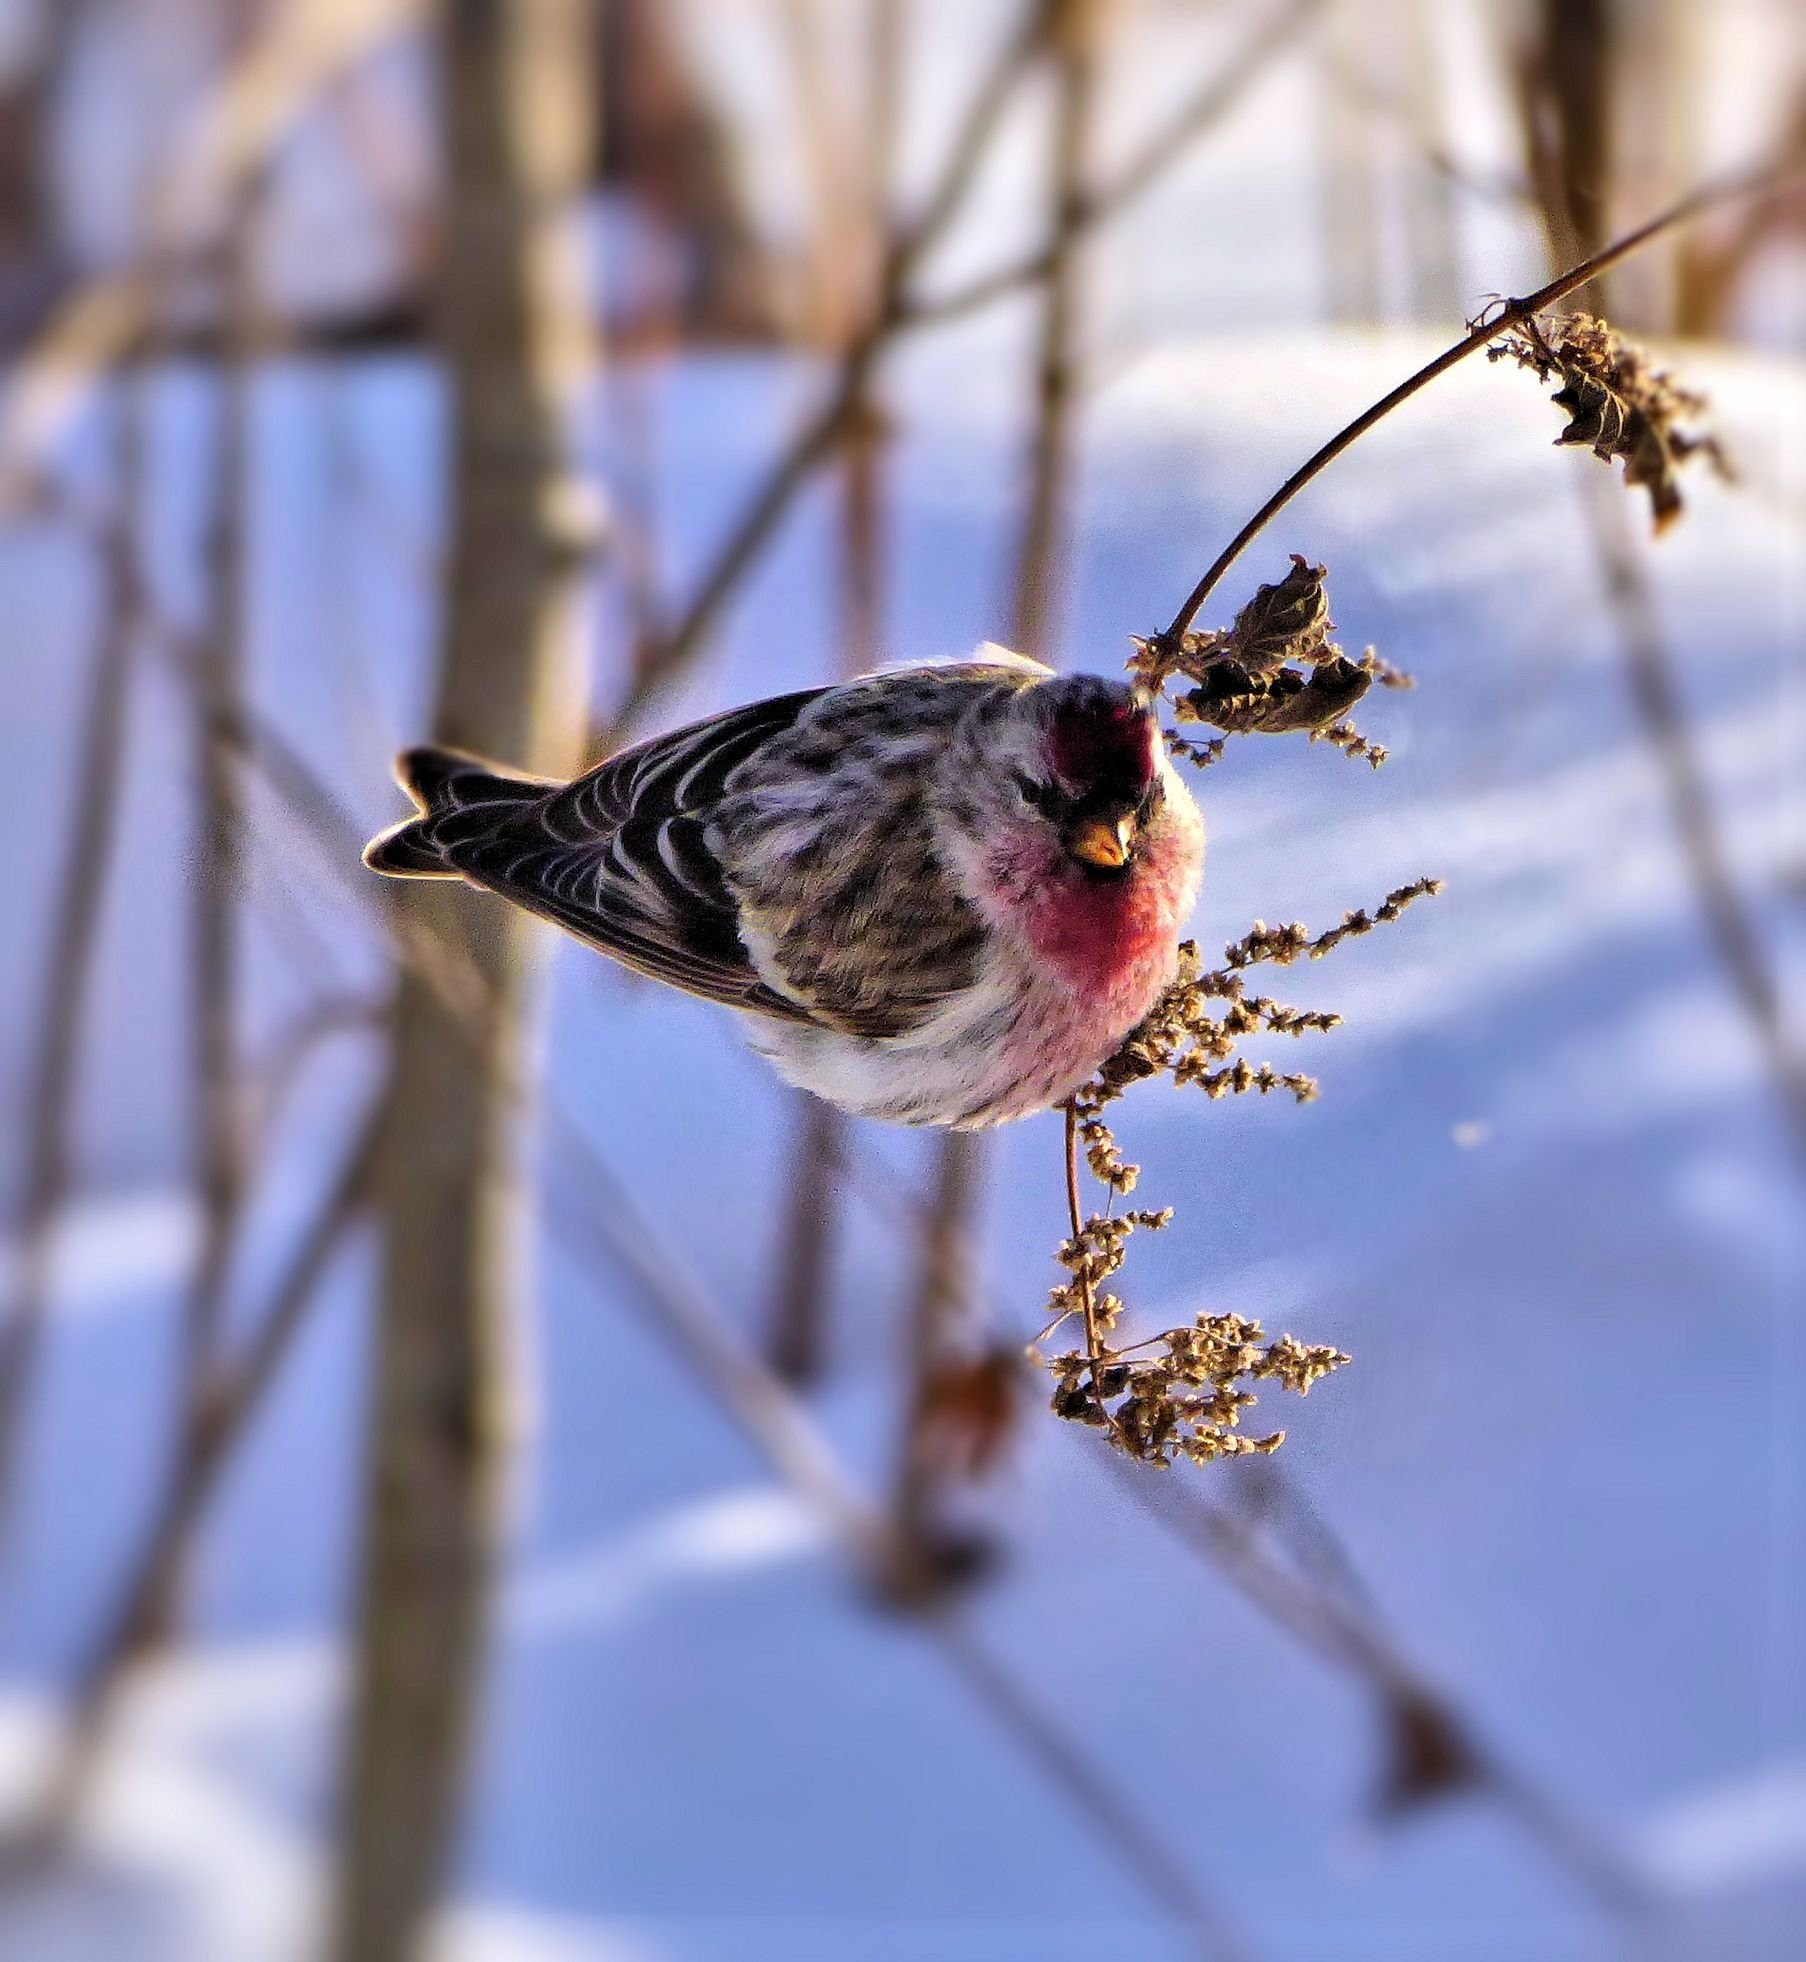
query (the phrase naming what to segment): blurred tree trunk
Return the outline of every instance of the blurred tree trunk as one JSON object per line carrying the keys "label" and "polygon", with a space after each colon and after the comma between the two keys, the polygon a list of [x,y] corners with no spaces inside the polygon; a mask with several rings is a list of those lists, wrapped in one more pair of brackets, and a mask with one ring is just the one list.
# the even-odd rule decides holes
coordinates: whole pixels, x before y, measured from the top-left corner
{"label": "blurred tree trunk", "polygon": [[1338,323],[1374,324],[1384,317],[1381,252],[1381,195],[1373,111],[1338,81],[1337,71],[1366,74],[1376,66],[1376,41],[1381,61],[1389,59],[1388,14],[1377,8],[1340,5],[1330,9],[1317,44],[1323,98],[1321,112],[1315,119],[1322,227],[1321,256],[1327,317]]}
{"label": "blurred tree trunk", "polygon": [[[1077,245],[1087,193],[1100,59],[1110,20],[1109,0],[1053,0],[1045,17],[1055,89],[1049,171],[1048,260],[1033,369],[1034,414],[1026,466],[1026,493],[1014,565],[1010,638],[1015,650],[1045,661],[1052,651],[1068,578],[1073,430],[1082,266]],[[950,1467],[943,1419],[953,1388],[965,1378],[960,1351],[971,1346],[967,1312],[974,1288],[972,1244],[990,1154],[985,1134],[949,1131],[936,1140],[930,1218],[919,1248],[912,1305],[912,1391],[892,1497],[893,1523],[903,1557],[895,1589],[905,1600],[936,1583],[953,1583],[979,1568],[985,1548],[952,1528],[944,1515]]]}
{"label": "blurred tree trunk", "polygon": [[[848,344],[865,331],[882,300],[882,267],[894,226],[891,209],[903,60],[903,0],[867,0],[863,32],[864,86],[858,102],[859,142],[847,117],[828,116],[832,83],[819,58],[819,10],[792,4],[785,9],[800,117],[808,111],[814,219],[810,314],[819,333]],[[799,1387],[817,1381],[825,1366],[833,1245],[850,1130],[841,1111],[798,1091],[788,1201],[775,1263],[767,1346],[772,1368]],[[848,679],[880,667],[886,657],[886,456],[892,425],[874,373],[862,370],[846,415],[840,502],[839,670]]]}
{"label": "blurred tree trunk", "polygon": [[32,336],[63,288],[68,271],[56,232],[48,154],[49,127],[67,58],[82,10],[74,0],[58,0],[40,9],[31,48],[0,83],[0,347],[14,348]]}
{"label": "blurred tree trunk", "polygon": [[610,332],[638,342],[649,326],[660,345],[668,309],[683,336],[706,342],[775,339],[771,265],[736,183],[731,131],[714,106],[685,52],[677,8],[667,0],[608,0],[599,11],[601,130],[591,158],[595,179],[635,199],[644,215],[669,231],[670,248],[665,257],[674,282],[651,317],[623,314],[610,322]]}
{"label": "blurred tree trunk", "polygon": [[[1515,66],[1528,172],[1541,214],[1552,268],[1570,265],[1599,249],[1609,235],[1614,150],[1612,104],[1614,70],[1619,44],[1612,0],[1538,0]],[[1605,311],[1602,281],[1577,289],[1567,304],[1576,311]]]}
{"label": "blurred tree trunk", "polygon": [[[397,907],[417,906],[454,939],[486,983],[491,1003],[479,1041],[413,973],[401,978],[377,1184],[387,1240],[371,1409],[369,1491],[336,1934],[340,1962],[391,1962],[415,1952],[453,1843],[482,1642],[492,1525],[505,1434],[505,1335],[522,1269],[514,1219],[516,1095],[531,927],[473,893],[437,885],[396,889]],[[561,230],[590,156],[590,95],[597,69],[584,32],[587,0],[442,0],[439,23],[445,186],[439,326],[453,425],[453,510],[435,738],[543,769],[572,766],[548,741],[554,727],[580,732],[568,655],[579,562],[558,527],[568,386],[581,372],[583,334]]]}

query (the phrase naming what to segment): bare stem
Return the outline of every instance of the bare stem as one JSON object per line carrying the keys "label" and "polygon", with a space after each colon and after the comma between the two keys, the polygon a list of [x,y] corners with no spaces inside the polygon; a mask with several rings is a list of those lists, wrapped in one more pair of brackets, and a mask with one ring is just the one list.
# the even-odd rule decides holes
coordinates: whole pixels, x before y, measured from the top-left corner
{"label": "bare stem", "polygon": [[128,693],[142,596],[138,574],[135,508],[143,476],[142,435],[134,372],[121,376],[114,507],[95,539],[107,604],[84,711],[79,758],[70,780],[77,786],[46,952],[40,1023],[32,1039],[33,1077],[24,1103],[25,1165],[23,1197],[13,1226],[16,1254],[12,1276],[0,1294],[0,1519],[9,1512],[16,1480],[19,1433],[48,1314],[56,1224],[70,1183],[82,1022],[94,975],[106,890],[118,844],[117,823],[129,713]]}
{"label": "bare stem", "polygon": [[1806,1152],[1806,1058],[1792,1038],[1778,987],[1758,931],[1740,896],[1701,760],[1690,733],[1680,691],[1647,577],[1627,534],[1623,509],[1596,494],[1610,488],[1598,479],[1587,484],[1589,516],[1594,529],[1610,605],[1622,638],[1633,700],[1660,765],[1681,848],[1715,952],[1765,1054],[1797,1145]]}
{"label": "bare stem", "polygon": [[1323,0],[1291,0],[1269,20],[1259,23],[1225,68],[1207,78],[1103,186],[1080,194],[1073,207],[1071,227],[1058,247],[1053,241],[946,292],[910,302],[902,323],[911,328],[944,326],[1042,282],[1053,271],[1057,252],[1105,225],[1149,191],[1244,98],[1248,89],[1323,11]]}
{"label": "bare stem", "polygon": [[[826,395],[795,433],[720,544],[689,600],[667,630],[643,652],[630,686],[600,738],[610,744],[635,723],[669,684],[695,661],[721,612],[745,580],[797,498],[852,428],[870,378],[893,342],[908,332],[949,322],[1049,277],[1055,259],[1050,243],[941,297],[919,297],[913,289],[922,263],[961,208],[1007,105],[1042,42],[1049,8],[1043,0],[1028,10],[1022,29],[1004,44],[993,68],[975,95],[933,190],[913,222],[897,233],[881,267],[881,304],[866,329],[847,344]],[[1105,187],[1078,200],[1073,215],[1073,238],[1097,229],[1150,189],[1237,103],[1274,57],[1319,11],[1323,0],[1296,0],[1270,25],[1263,26],[1225,70],[1209,79]]]}
{"label": "bare stem", "polygon": [[[219,425],[214,503],[205,550],[213,618],[194,648],[197,682],[193,700],[199,791],[190,928],[194,980],[191,1027],[196,1125],[195,1181],[201,1205],[202,1235],[184,1314],[184,1392],[190,1424],[203,1422],[206,1387],[226,1305],[233,1249],[248,1185],[236,1027],[239,986],[237,919],[243,882],[238,787],[227,749],[210,738],[213,725],[233,717],[244,690],[248,503],[252,475],[251,258],[259,211],[259,190],[247,186],[219,259],[228,294],[227,352],[218,381]],[[180,1587],[170,1586],[166,1604],[172,1611]]]}
{"label": "bare stem", "polygon": [[1666,233],[1723,204],[1774,193],[1800,172],[1797,165],[1780,170],[1769,169],[1702,186],[1663,212],[1523,298],[1508,300],[1501,311],[1478,325],[1350,422],[1294,471],[1230,541],[1189,594],[1160,639],[1170,648],[1180,640],[1228,569],[1269,522],[1324,469],[1390,413],[1452,367]]}
{"label": "bare stem", "polygon": [[[1088,1267],[1082,1264],[1075,1271],[1080,1292],[1091,1386],[1101,1414],[1114,1431],[1115,1423],[1105,1399],[1101,1372],[1104,1358],[1102,1336],[1098,1325],[1095,1299]],[[1076,1252],[1082,1253],[1079,1243],[1083,1225],[1080,1199],[1078,1137],[1079,1114],[1075,1103],[1069,1100],[1064,1106],[1065,1183],[1070,1229]]]}

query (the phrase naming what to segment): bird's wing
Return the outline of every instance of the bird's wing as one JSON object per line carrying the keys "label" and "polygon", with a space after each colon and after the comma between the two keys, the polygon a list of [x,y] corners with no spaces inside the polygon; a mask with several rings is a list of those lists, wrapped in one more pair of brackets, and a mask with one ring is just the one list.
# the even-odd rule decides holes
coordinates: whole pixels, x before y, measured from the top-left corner
{"label": "bird's wing", "polygon": [[974,661],[884,672],[835,691],[747,764],[710,835],[718,844],[741,912],[742,935],[758,950],[759,966],[790,998],[807,1003],[812,1021],[837,1031],[873,1038],[899,1037],[919,1028],[981,977],[989,929],[944,859],[933,795],[947,745],[968,711],[1034,684],[1046,673],[1027,664]]}
{"label": "bird's wing", "polygon": [[[894,1037],[917,1026],[972,975],[983,930],[959,895],[940,891],[932,908],[922,903],[941,879],[920,805],[885,810],[866,795],[866,778],[834,786],[823,765],[881,716],[894,726],[920,772],[979,686],[1021,688],[1046,672],[1028,663],[989,660],[900,672],[764,700],[637,745],[542,799],[487,816],[477,809],[440,823],[446,863],[649,977],[742,1010],[867,1037]],[[748,863],[736,862],[732,887],[716,849],[728,812],[757,831],[767,828],[759,789],[800,788],[821,799],[823,836],[837,835],[833,877],[804,867],[794,846],[767,839],[782,901],[775,909],[748,890]],[[751,897],[779,987],[755,968],[742,933],[742,904]],[[723,807],[731,776],[754,763]]]}
{"label": "bird's wing", "polygon": [[794,1021],[812,1020],[809,1009],[768,986],[752,965],[738,932],[738,909],[703,833],[731,772],[775,735],[789,729],[803,709],[827,690],[816,689],[762,701],[634,746],[540,801],[495,813],[486,822],[473,810],[467,835],[446,840],[445,859],[468,878],[547,919],[642,974],[725,1005]]}

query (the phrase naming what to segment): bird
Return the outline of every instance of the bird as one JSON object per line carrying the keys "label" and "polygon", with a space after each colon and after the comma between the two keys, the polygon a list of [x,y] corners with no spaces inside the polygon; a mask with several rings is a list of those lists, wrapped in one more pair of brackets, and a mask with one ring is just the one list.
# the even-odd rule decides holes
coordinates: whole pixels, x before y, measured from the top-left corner
{"label": "bird", "polygon": [[1179,936],[1201,888],[1204,822],[1166,752],[1152,705],[1123,682],[1057,672],[988,642],[967,661],[899,668],[758,701],[629,746],[568,783],[515,776],[465,752],[430,746],[404,750],[394,768],[416,811],[367,845],[364,864],[394,878],[459,878],[554,924],[633,971],[740,1012],[752,1043],[787,1081],[855,1115],[962,1131],[996,1126],[1066,1102],[1148,1014],[1175,970]]}

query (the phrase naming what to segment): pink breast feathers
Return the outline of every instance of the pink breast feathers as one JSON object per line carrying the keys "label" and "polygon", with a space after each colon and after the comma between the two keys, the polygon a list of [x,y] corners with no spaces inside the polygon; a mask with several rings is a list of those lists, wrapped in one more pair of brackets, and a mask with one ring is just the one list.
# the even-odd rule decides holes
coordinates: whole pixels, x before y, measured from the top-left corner
{"label": "pink breast feathers", "polygon": [[1136,859],[1125,879],[1110,882],[1069,875],[1056,879],[1029,906],[1026,919],[1028,937],[1037,954],[1102,1018],[1112,1019],[1111,1010],[1138,1021],[1172,970],[1179,931],[1193,898],[1195,874],[1175,841],[1164,841]]}

